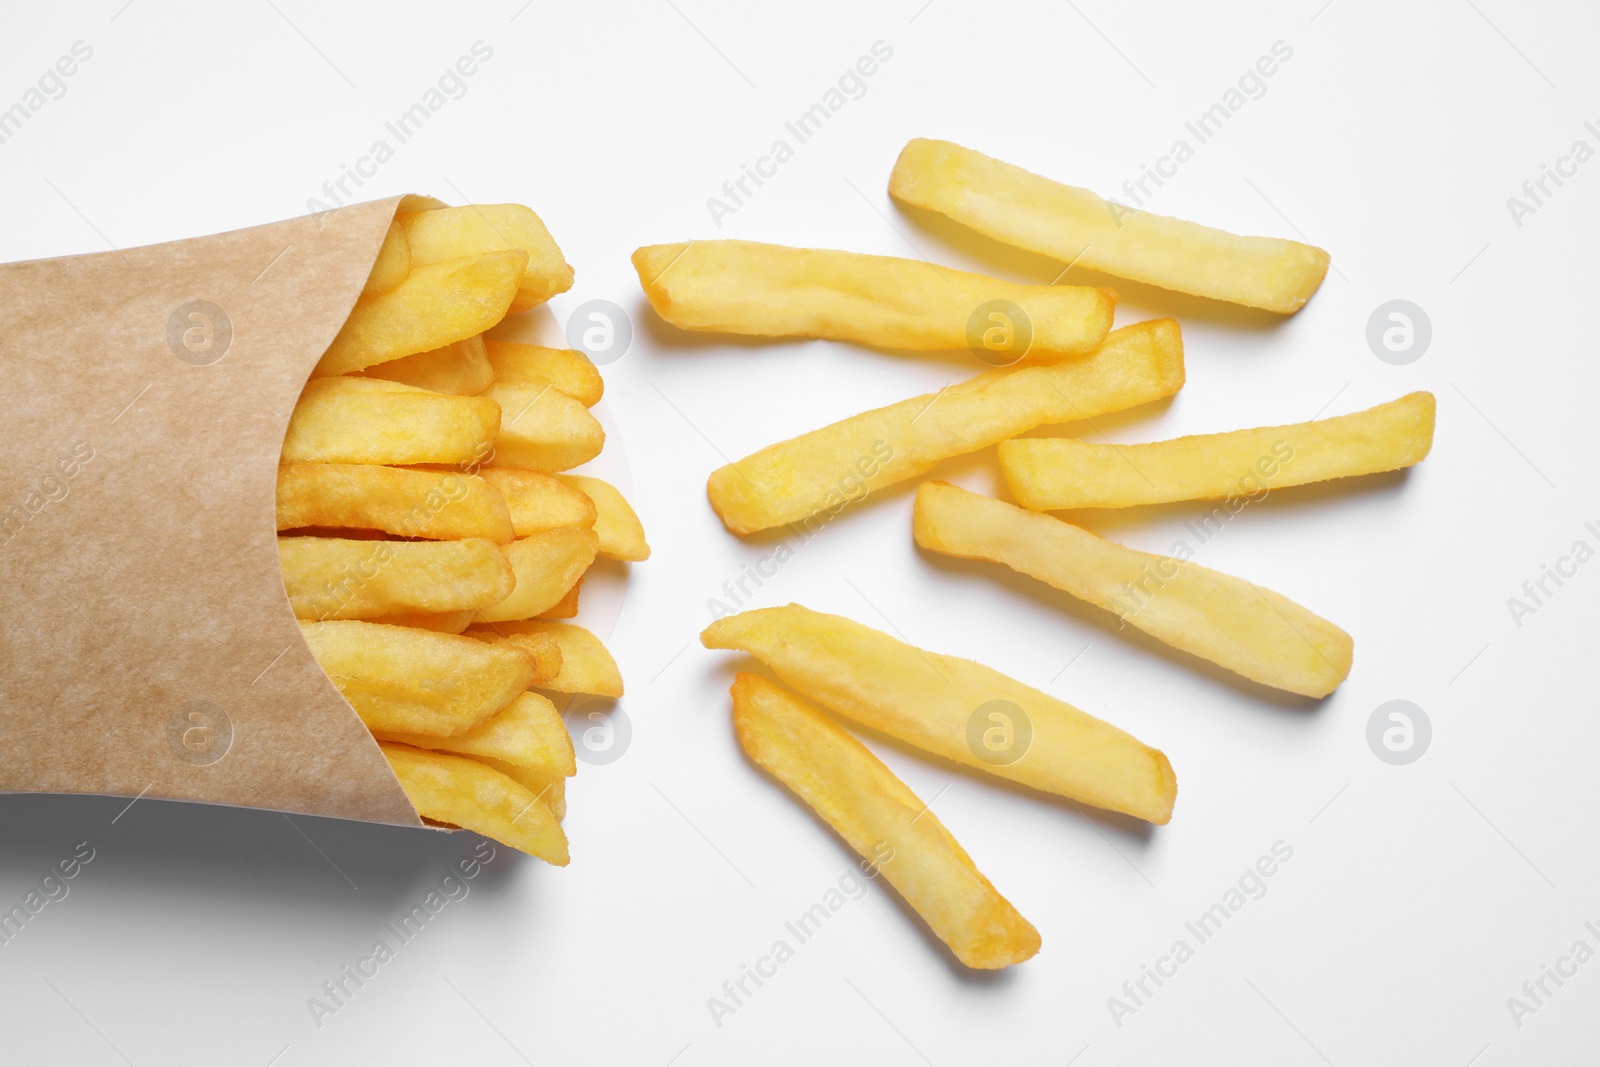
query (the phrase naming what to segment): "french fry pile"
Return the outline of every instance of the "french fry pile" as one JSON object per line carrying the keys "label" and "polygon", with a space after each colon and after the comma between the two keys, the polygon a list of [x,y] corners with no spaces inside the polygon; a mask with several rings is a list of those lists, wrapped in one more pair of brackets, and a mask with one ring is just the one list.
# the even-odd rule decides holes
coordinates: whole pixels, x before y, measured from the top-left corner
{"label": "french fry pile", "polygon": [[650,555],[642,527],[623,495],[603,480],[564,472],[599,455],[605,434],[589,410],[603,394],[599,372],[581,352],[484,339],[508,313],[532,308],[570,287],[574,274],[537,215],[518,204],[451,208],[421,197],[403,201],[356,306],[321,360],[291,415],[278,474],[277,539],[288,597],[315,658],[371,731],[416,810],[429,824],[470,829],[561,866],[568,862],[564,781],[576,772],[574,748],[554,702],[540,691],[621,697],[624,683],[614,660],[594,633],[562,620],[576,616],[583,577],[597,557],[639,562]]}
{"label": "french fry pile", "polygon": [[[944,459],[996,446],[1003,478],[1020,506],[931,480],[918,487],[912,521],[915,542],[931,552],[1000,563],[1114,613],[1162,641],[1267,686],[1320,699],[1349,674],[1354,643],[1344,631],[1279,593],[1188,561],[1127,549],[1044,512],[1216,499],[1229,515],[1275,488],[1398,469],[1421,462],[1433,444],[1434,397],[1424,392],[1339,418],[1124,446],[1018,436],[1043,425],[1079,422],[1174,395],[1186,381],[1178,323],[1163,318],[1111,330],[1117,293],[1107,288],[1017,284],[913,260],[715,240],[639,248],[632,258],[650,304],[664,320],[683,329],[748,335],[825,338],[905,351],[970,349],[994,369],[941,391],[853,416],[766,448],[710,474],[707,496],[727,528],[739,536],[794,523],[813,531],[848,504],[890,485],[920,477]],[[858,623],[791,604],[720,618],[701,634],[704,646],[752,654],[785,684],[741,672],[732,685],[734,727],[746,754],[809,805],[892,884],[966,966],[1001,968],[1036,954],[1040,935],[994,888],[924,804],[830,714],[938,757],[1045,792],[1160,824],[1170,819],[1178,787],[1167,756],[1106,722],[975,662],[918,649]],[[1324,279],[1328,253],[1295,241],[1243,236],[1128,209],[947,142],[913,140],[895,165],[888,189],[899,202],[944,215],[997,240],[1127,279],[1285,314],[1300,309]]]}

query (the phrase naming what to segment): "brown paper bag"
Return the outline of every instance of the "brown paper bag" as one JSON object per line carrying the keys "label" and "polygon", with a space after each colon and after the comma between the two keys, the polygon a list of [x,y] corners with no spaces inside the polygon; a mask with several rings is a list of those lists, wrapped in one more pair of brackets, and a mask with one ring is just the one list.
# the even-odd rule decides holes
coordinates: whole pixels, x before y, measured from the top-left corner
{"label": "brown paper bag", "polygon": [[0,266],[0,735],[0,791],[144,795],[415,826],[421,823],[366,728],[309,655],[283,589],[275,538],[275,476],[289,415],[310,372],[354,305],[398,204],[396,198],[244,230],[143,248]]}

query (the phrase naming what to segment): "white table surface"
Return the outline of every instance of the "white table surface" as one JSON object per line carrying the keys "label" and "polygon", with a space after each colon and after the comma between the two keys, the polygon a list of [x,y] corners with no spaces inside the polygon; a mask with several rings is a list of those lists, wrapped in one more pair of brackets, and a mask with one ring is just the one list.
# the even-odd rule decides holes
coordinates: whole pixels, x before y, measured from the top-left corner
{"label": "white table surface", "polygon": [[[0,797],[0,907],[9,907],[84,840],[94,857],[0,954],[0,1040],[6,1062],[95,1064],[578,1063],[978,1063],[1569,1064],[1594,1056],[1600,963],[1569,959],[1576,941],[1600,951],[1594,683],[1600,563],[1586,563],[1518,627],[1506,604],[1599,521],[1592,314],[1599,163],[1587,161],[1518,220],[1506,202],[1583,140],[1598,150],[1593,8],[1490,0],[1138,6],[946,0],[768,6],[694,0],[618,4],[320,5],[293,0],[221,5],[109,1],[14,8],[0,37],[0,110],[82,40],[93,53],[0,149],[0,258],[11,260],[126,247],[298,215],[480,40],[493,54],[352,197],[420,190],[457,202],[524,201],[542,214],[579,274],[530,329],[554,342],[580,302],[606,298],[632,316],[633,346],[606,369],[607,471],[630,484],[655,554],[586,611],[611,637],[626,679],[630,745],[612,764],[585,767],[569,789],[573,865],[561,871],[505,851],[319,1027],[307,1001],[367,953],[477,840],[306,818],[109,798]],[[775,547],[727,535],[703,498],[709,470],[777,439],[969,376],[971,360],[903,358],[826,342],[745,345],[677,333],[652,318],[627,259],[637,244],[725,236],[911,256],[1043,282],[1059,268],[900,212],[884,191],[895,155],[910,136],[944,137],[1111,196],[1161,156],[1278,41],[1293,53],[1146,205],[1236,231],[1303,237],[1332,251],[1334,270],[1306,309],[1286,322],[1125,285],[1118,322],[1171,313],[1184,324],[1189,384],[1172,403],[1096,422],[1111,440],[1134,441],[1353,411],[1422,388],[1439,397],[1435,453],[1411,473],[1277,495],[1242,514],[1196,558],[1289,594],[1355,635],[1355,668],[1338,693],[1314,706],[1233,681],[1030,582],[920,554],[909,540],[909,485],[843,515],[743,599],[750,606],[801,601],[991,665],[1117,723],[1170,754],[1182,788],[1172,824],[1147,832],[871,742],[1044,936],[1039,956],[996,977],[965,974],[883,885],[849,901],[733,1014],[715,1020],[707,1004],[854,868],[849,851],[739,754],[725,692],[739,658],[703,651],[695,639],[725,585]],[[764,186],[717,226],[706,203],[879,42],[893,53]],[[1365,343],[1368,316],[1394,298],[1425,309],[1433,341],[1415,363],[1386,364]],[[1433,736],[1423,758],[1395,767],[1368,749],[1368,717],[1396,698],[1424,708]],[[1168,550],[1195,509],[1173,506],[1096,519],[1096,530],[1142,549]],[[1293,856],[1203,945],[1185,930],[1276,845]],[[1183,938],[1195,952],[1137,1004],[1123,990]],[[977,490],[997,487],[992,450],[935,472]],[[1548,965],[1569,973],[1535,1002],[1522,988]]]}

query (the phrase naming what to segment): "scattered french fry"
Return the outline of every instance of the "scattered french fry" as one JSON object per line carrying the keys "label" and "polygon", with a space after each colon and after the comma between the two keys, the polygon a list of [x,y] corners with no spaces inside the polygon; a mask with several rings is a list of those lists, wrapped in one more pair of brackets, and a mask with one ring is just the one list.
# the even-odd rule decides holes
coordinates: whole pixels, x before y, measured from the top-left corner
{"label": "scattered french fry", "polygon": [[1021,962],[1037,954],[1041,941],[1038,931],[997,891],[930,809],[867,748],[809,703],[757,675],[739,673],[732,687],[734,725],[744,751],[826,821],[860,857],[870,860],[965,966],[993,970]]}
{"label": "scattered french fry", "polygon": [[707,487],[711,504],[731,532],[745,534],[803,520],[827,511],[830,515],[876,490],[923,474],[941,460],[982,449],[1040,425],[1077,421],[1173,395],[1184,382],[1183,346],[1177,323],[1163,318],[1114,330],[1094,355],[1055,364],[992,371],[941,391],[866,412],[767,448],[712,473]]}
{"label": "scattered french fry", "polygon": [[492,399],[441,394],[396,383],[373,379],[335,377],[314,379],[308,383],[291,415],[282,454],[284,462],[407,464],[457,464],[474,462],[491,451],[500,427],[500,407]]}
{"label": "scattered french fry", "polygon": [[405,542],[308,537],[279,537],[280,566],[296,617],[309,620],[364,619],[405,612],[441,613],[489,607],[506,599],[517,585],[512,565],[498,545],[487,539]]}
{"label": "scattered french fry", "polygon": [[1009,332],[1004,342],[983,345],[1004,363],[1024,357],[1053,360],[1094,350],[1105,338],[1112,321],[1117,295],[1107,289],[1046,285],[1022,285],[917,260],[728,240],[713,240],[641,247],[633,254],[633,263],[652,307],[666,321],[682,329],[758,336],[827,338],[901,350],[954,350],[976,345],[995,324],[983,311],[1004,309],[1000,326]]}
{"label": "scattered french fry", "polygon": [[510,560],[516,575],[516,585],[511,594],[497,604],[479,611],[476,622],[500,622],[532,618],[557,605],[592,563],[597,553],[597,539],[593,531],[579,527],[560,527],[536,533],[513,542],[502,550]]}
{"label": "scattered french fry", "polygon": [[522,251],[494,251],[461,259],[416,266],[416,247],[411,245],[413,268],[404,280],[392,290],[359,301],[342,329],[317,365],[317,376],[343,375],[404,356],[434,350],[479,334],[500,321],[505,316],[528,258]]}
{"label": "scattered french fry", "polygon": [[1006,482],[1020,503],[1031,509],[1116,508],[1188,500],[1247,499],[1275,489],[1405,468],[1422,461],[1431,450],[1435,420],[1435,398],[1429,392],[1417,392],[1361,412],[1311,422],[1241,430],[1134,445],[1099,445],[1071,439],[1018,439],[1001,443],[998,453]]}
{"label": "scattered french fry", "polygon": [[544,681],[534,683],[537,687],[564,693],[579,693],[619,698],[624,694],[623,680],[615,660],[599,639],[591,631],[575,625],[541,620],[528,620],[471,627],[467,632],[470,636],[504,635],[512,638],[523,635],[538,635],[554,640],[560,649],[561,665],[558,673]]}
{"label": "scattered french fry", "polygon": [[591,500],[597,510],[597,518],[593,526],[599,540],[599,554],[607,558],[633,562],[649,559],[650,551],[642,525],[633,509],[621,492],[608,482],[590,476],[562,474],[558,476],[564,484],[581,492]]}
{"label": "scattered french fry", "polygon": [[516,536],[512,515],[493,480],[463,473],[404,469],[373,464],[285,463],[278,470],[276,518],[278,530],[320,527],[379,531],[396,536],[441,539],[485,538],[507,545]]}
{"label": "scattered french fry", "polygon": [[469,829],[562,867],[569,862],[568,841],[557,819],[545,803],[523,785],[477,760],[384,742],[380,746],[407,795],[421,816],[445,824]]}
{"label": "scattered french fry", "polygon": [[301,622],[301,630],[316,660],[369,728],[446,736],[469,729],[506,706],[529,686],[534,670],[526,657],[513,649],[501,648],[463,636],[357,621]]}
{"label": "scattered french fry", "polygon": [[[751,610],[715,621],[700,634],[706,648],[741,650],[767,663],[789,687],[845,717],[938,756],[1044,791],[1161,824],[1170,820],[1177,784],[1168,757],[1123,731],[1057,699],[970,660],[926,652],[846,618],[818,613],[793,603],[786,607]],[[996,717],[997,742],[991,746],[989,721]]]}
{"label": "scattered french fry", "polygon": [[1330,261],[1324,250],[1286,239],[1243,236],[1109,202],[1088,190],[1064,185],[949,142],[918,138],[907,143],[893,170],[888,191],[899,202],[939,213],[991,238],[1067,263],[1172,290],[1286,314],[1296,312],[1320,286]]}
{"label": "scattered french fry", "polygon": [[510,384],[554,387],[571,396],[587,407],[592,407],[601,399],[604,390],[603,381],[598,370],[585,354],[574,350],[550,348],[508,341],[487,341],[487,356],[495,381]]}
{"label": "scattered french fry", "polygon": [[1317,699],[1329,694],[1349,675],[1354,645],[1347,633],[1298,604],[1273,591],[1177,557],[1164,556],[1128,549],[1057,519],[939,482],[926,482],[919,488],[914,508],[914,536],[920,546],[952,556],[1000,563],[1106,610],[1173,647],[1193,654],[1262,684]]}
{"label": "scattered french fry", "polygon": [[560,714],[548,698],[536,693],[527,692],[518,696],[507,706],[480,724],[460,733],[446,737],[382,730],[373,732],[380,741],[402,743],[413,747],[501,761],[546,774],[569,776],[577,773],[573,746]]}

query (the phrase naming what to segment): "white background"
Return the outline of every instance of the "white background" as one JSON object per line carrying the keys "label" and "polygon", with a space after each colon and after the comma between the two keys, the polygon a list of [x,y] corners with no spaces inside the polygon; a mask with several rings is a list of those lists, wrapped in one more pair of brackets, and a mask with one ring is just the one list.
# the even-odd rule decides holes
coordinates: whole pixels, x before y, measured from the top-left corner
{"label": "white background", "polygon": [[[96,857],[0,954],[0,1041],[6,1061],[87,1064],[590,1063],[1003,1063],[1554,1064],[1593,1060],[1600,962],[1588,962],[1518,1027],[1506,1001],[1600,922],[1593,656],[1600,564],[1587,564],[1518,628],[1505,603],[1600,520],[1594,459],[1593,243],[1600,164],[1590,162],[1517,227],[1505,203],[1598,120],[1592,7],[1482,0],[1211,5],[931,1],[766,5],[680,0],[342,8],[293,0],[222,5],[108,2],[13,9],[0,36],[0,109],[81,39],[94,56],[0,151],[0,257],[9,260],[120,248],[297,215],[479,39],[494,56],[356,195],[420,191],[458,202],[524,201],[542,214],[579,274],[536,327],[553,341],[580,301],[615,300],[634,318],[634,346],[606,371],[612,450],[623,450],[655,555],[634,568],[612,643],[627,680],[631,746],[613,765],[584,768],[569,790],[573,865],[561,871],[505,852],[320,1029],[306,1003],[424,895],[474,839],[250,812],[100,798],[0,798],[0,905],[8,907],[83,839]],[[706,1003],[853,867],[850,853],[741,757],[730,733],[726,688],[739,661],[694,641],[723,585],[776,546],[727,535],[703,498],[708,471],[774,440],[969,376],[972,360],[897,357],[832,343],[742,344],[680,334],[652,319],[627,260],[638,244],[725,235],[909,256],[1043,282],[1060,268],[901,213],[884,193],[892,161],[910,136],[940,136],[1113,196],[1279,41],[1294,55],[1146,206],[1241,232],[1303,237],[1332,251],[1334,271],[1306,309],[1286,322],[1124,284],[1118,322],[1171,313],[1185,328],[1189,384],[1172,403],[1096,422],[1111,440],[1134,441],[1349,412],[1423,388],[1440,401],[1434,455],[1408,474],[1273,495],[1198,550],[1199,561],[1276,588],[1348,629],[1357,646],[1350,680],[1320,705],[1280,697],[1202,666],[1024,579],[919,554],[909,540],[910,485],[841,516],[744,602],[803,602],[987,663],[1115,722],[1170,754],[1181,788],[1172,824],[1145,831],[873,743],[1044,936],[1039,956],[996,977],[965,974],[883,885],[846,906],[735,1014],[715,1026]],[[720,231],[705,203],[880,40],[893,57]],[[1294,858],[1120,1027],[1107,1005],[1279,840]],[[1367,718],[1389,699],[1415,701],[1433,723],[1431,748],[1411,766],[1388,766],[1367,747]],[[1381,363],[1364,341],[1368,315],[1395,297],[1426,309],[1434,340],[1411,366]],[[1175,506],[1085,519],[1097,531],[1140,548],[1167,551],[1197,509]],[[992,450],[936,472],[980,491],[996,487]]]}

